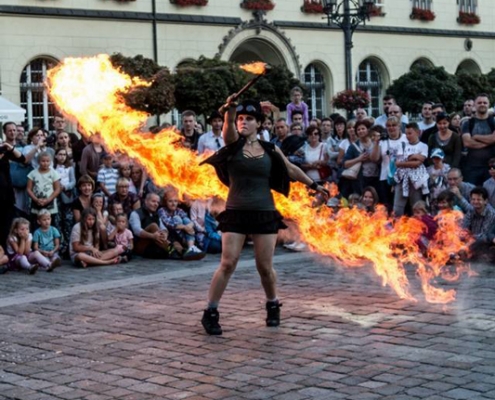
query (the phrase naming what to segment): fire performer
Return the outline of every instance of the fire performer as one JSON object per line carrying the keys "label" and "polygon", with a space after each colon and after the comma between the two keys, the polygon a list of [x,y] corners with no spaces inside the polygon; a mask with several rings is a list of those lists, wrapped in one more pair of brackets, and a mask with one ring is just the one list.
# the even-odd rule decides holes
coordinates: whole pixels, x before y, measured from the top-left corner
{"label": "fire performer", "polygon": [[201,321],[206,332],[211,335],[222,335],[222,329],[219,323],[218,304],[236,267],[246,236],[251,234],[253,239],[256,265],[266,297],[266,325],[270,327],[279,326],[281,304],[277,298],[276,285],[276,274],[272,264],[278,229],[285,229],[286,225],[282,221],[282,215],[276,210],[271,189],[288,196],[290,187],[290,178],[307,185],[311,189],[326,195],[327,191],[307,176],[302,170],[290,163],[279,149],[271,143],[256,139],[263,120],[263,116],[259,102],[249,100],[236,105],[234,95],[229,97],[224,108],[228,110],[224,116],[223,136],[226,146],[205,161],[214,166],[221,181],[229,187],[226,210],[218,216],[219,228],[222,232],[222,255],[220,265],[213,276],[208,297],[208,304]]}

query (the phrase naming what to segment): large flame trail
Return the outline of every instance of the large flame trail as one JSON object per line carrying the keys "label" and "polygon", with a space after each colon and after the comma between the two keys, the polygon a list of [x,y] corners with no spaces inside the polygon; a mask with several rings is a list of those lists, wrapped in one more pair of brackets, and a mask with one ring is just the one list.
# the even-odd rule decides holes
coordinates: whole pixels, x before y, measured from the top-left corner
{"label": "large flame trail", "polygon": [[[371,264],[384,285],[389,285],[402,299],[415,300],[410,290],[405,268],[406,263],[415,264],[427,302],[448,303],[455,299],[454,289],[445,290],[432,285],[441,280],[452,280],[459,277],[460,273],[470,269],[458,261],[446,269],[446,264],[454,254],[466,249],[466,243],[456,239],[462,235],[458,227],[458,217],[447,215],[442,218],[437,240],[430,247],[427,256],[422,256],[416,243],[424,228],[419,220],[402,218],[397,221],[391,221],[383,210],[371,215],[359,209],[344,209],[335,216],[329,208],[313,209],[310,205],[312,200],[302,184],[293,184],[289,199],[275,194],[276,205],[282,213],[296,222],[302,236],[315,252],[332,257],[351,267],[361,267]],[[194,198],[207,198],[215,195],[226,196],[227,190],[220,182],[210,166],[198,166],[201,158],[179,145],[180,137],[174,130],[163,131],[155,135],[141,131],[148,116],[144,113],[129,109],[120,94],[145,83],[124,74],[114,68],[105,54],[90,58],[69,58],[49,72],[48,86],[52,97],[59,107],[69,116],[77,120],[88,136],[99,132],[110,152],[122,152],[139,161],[159,186],[172,184],[183,194],[187,194]]]}

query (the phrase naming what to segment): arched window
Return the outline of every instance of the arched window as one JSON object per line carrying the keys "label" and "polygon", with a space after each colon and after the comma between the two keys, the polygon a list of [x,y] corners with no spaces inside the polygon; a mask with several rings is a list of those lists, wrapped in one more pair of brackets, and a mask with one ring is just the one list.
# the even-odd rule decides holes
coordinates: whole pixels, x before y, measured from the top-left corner
{"label": "arched window", "polygon": [[48,70],[56,64],[55,60],[41,57],[33,60],[26,66],[22,72],[20,80],[21,101],[21,105],[26,111],[26,117],[29,128],[36,126],[49,129],[56,111],[55,105],[48,95],[48,91],[44,85]]}
{"label": "arched window", "polygon": [[310,118],[316,117],[321,118],[327,115],[325,92],[325,82],[324,77],[319,68],[314,64],[310,64],[305,68],[304,75],[304,82],[306,87],[309,91],[309,95],[306,102],[308,105]]}
{"label": "arched window", "polygon": [[367,109],[368,115],[375,117],[380,116],[380,107],[383,87],[382,80],[378,66],[370,60],[364,60],[359,66],[356,84],[356,87],[367,92],[371,100],[370,104]]}

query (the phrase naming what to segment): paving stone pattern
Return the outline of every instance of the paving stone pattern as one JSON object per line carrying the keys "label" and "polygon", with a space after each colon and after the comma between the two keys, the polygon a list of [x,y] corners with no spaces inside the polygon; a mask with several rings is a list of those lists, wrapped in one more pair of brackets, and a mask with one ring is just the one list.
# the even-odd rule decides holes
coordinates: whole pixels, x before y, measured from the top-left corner
{"label": "paving stone pattern", "polygon": [[[475,266],[481,274],[450,286],[459,290],[457,302],[448,306],[426,304],[422,297],[413,270],[409,271],[413,293],[418,294],[418,303],[401,300],[368,269],[345,269],[310,255],[293,257],[279,250],[276,259],[282,307],[282,326],[276,329],[264,327],[264,301],[258,277],[251,263],[252,249],[243,253],[244,266],[237,271],[220,306],[223,337],[206,336],[199,324],[212,271],[218,258],[212,257],[198,263],[178,263],[140,260],[126,266],[78,270],[65,266],[52,274],[40,273],[34,277],[11,273],[0,277],[0,399],[42,400],[47,399],[127,400],[162,399],[223,399],[227,400],[250,399],[300,400],[309,399],[429,399],[495,399],[495,275],[489,266]],[[120,288],[77,290],[97,282],[124,280],[129,279]],[[34,297],[11,306],[1,305],[1,301],[25,295]],[[75,294],[50,298],[60,287],[73,288]],[[47,300],[35,301],[36,293],[48,295]],[[149,275],[153,281],[144,283],[137,278]],[[181,275],[168,274],[180,268]]]}

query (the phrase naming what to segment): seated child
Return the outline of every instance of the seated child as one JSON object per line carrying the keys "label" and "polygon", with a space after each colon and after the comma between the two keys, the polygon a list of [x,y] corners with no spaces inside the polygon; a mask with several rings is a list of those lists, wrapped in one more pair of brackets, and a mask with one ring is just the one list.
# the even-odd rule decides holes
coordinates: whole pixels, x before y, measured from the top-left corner
{"label": "seated child", "polygon": [[221,212],[225,210],[225,201],[220,198],[214,197],[211,202],[209,209],[206,210],[204,222],[205,226],[205,235],[203,243],[203,248],[205,252],[212,254],[221,253],[222,249],[222,242],[221,233],[218,229],[218,222],[216,219]]}
{"label": "seated child", "polygon": [[9,269],[22,269],[27,271],[30,275],[35,274],[39,267],[40,266],[48,271],[53,270],[53,268],[49,260],[38,251],[32,251],[31,249],[33,237],[29,230],[30,225],[29,221],[23,218],[16,218],[12,223],[8,238],[6,251],[9,259]]}
{"label": "seated child", "polygon": [[133,236],[132,232],[128,228],[128,219],[126,213],[121,213],[116,216],[116,226],[114,230],[109,234],[108,239],[115,243],[115,247],[119,245],[123,247],[124,251],[121,255],[123,264],[124,263],[128,262],[131,258],[133,247]]}
{"label": "seated child", "polygon": [[50,260],[50,265],[49,272],[61,265],[61,260],[59,256],[60,243],[61,235],[58,229],[52,226],[51,225],[51,214],[47,209],[43,209],[38,212],[37,222],[40,227],[34,232],[33,239],[33,249],[38,251],[45,257]]}
{"label": "seated child", "polygon": [[0,274],[4,274],[4,273],[8,272],[8,265],[9,259],[4,250],[2,246],[0,246]]}
{"label": "seated child", "polygon": [[[182,254],[182,258],[185,260],[198,260],[204,258],[205,253],[195,246],[195,237],[196,233],[194,228],[194,224],[183,210],[177,207],[179,203],[178,194],[175,190],[169,190],[164,194],[163,205],[158,211],[158,214],[162,222],[168,230],[169,234],[174,234],[180,238],[180,246],[187,248]],[[175,249],[180,252],[180,248]]]}
{"label": "seated child", "polygon": [[419,248],[423,254],[426,254],[430,241],[434,238],[438,228],[438,224],[432,216],[428,214],[427,207],[425,202],[421,200],[416,202],[413,206],[413,217],[423,222],[425,229],[419,239],[417,243]]}

